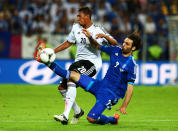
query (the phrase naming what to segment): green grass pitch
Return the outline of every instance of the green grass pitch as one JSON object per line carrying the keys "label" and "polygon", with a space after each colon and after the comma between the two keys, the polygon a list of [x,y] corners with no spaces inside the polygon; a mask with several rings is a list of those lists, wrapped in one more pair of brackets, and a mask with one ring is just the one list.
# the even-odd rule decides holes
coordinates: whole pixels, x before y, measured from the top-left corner
{"label": "green grass pitch", "polygon": [[[86,116],[89,111],[95,102],[95,98],[90,94],[86,92],[80,88],[77,89],[77,102],[84,110],[86,114],[82,117],[77,125],[62,125],[54,120],[53,119],[53,115],[62,113],[64,109],[64,102],[61,96],[57,90],[57,85],[36,86],[32,85],[0,85],[0,131],[57,131],[55,130],[62,131],[68,130],[77,131],[129,131],[178,131],[178,87],[169,87],[135,86],[134,89],[134,94],[132,99],[127,109],[128,113],[127,115],[120,115],[119,125],[101,125],[91,124],[86,120]],[[120,106],[123,100],[119,100],[119,103],[112,108],[112,110],[107,110],[103,113],[107,115],[112,115],[117,112],[116,108]],[[73,110],[70,114],[70,121],[73,115]]]}

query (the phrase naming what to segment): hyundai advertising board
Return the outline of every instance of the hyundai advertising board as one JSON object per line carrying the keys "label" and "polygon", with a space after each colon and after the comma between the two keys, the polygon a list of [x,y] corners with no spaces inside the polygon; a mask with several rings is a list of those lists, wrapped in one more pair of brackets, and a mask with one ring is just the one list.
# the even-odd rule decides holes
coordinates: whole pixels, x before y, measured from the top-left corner
{"label": "hyundai advertising board", "polygon": [[[57,84],[62,79],[54,73],[47,67],[43,64],[39,63],[34,60],[17,60],[1,59],[0,62],[0,83],[5,84],[33,84],[38,85],[53,84]],[[137,62],[138,66],[137,71],[137,78],[135,83],[138,85],[164,85],[174,80],[178,77],[178,63],[154,62],[147,62],[145,63]],[[103,64],[102,68],[99,73],[94,78],[101,79],[104,77],[109,65],[109,62],[104,61]],[[71,60],[57,60],[56,62],[61,66],[67,69],[72,62]]]}

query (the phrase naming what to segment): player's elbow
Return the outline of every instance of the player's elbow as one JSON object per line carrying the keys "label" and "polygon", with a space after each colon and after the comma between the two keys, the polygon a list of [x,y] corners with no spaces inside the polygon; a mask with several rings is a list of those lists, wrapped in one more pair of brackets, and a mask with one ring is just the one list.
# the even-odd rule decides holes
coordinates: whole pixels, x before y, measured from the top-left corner
{"label": "player's elbow", "polygon": [[93,123],[97,122],[95,121],[97,120],[87,116],[87,118],[88,122]]}

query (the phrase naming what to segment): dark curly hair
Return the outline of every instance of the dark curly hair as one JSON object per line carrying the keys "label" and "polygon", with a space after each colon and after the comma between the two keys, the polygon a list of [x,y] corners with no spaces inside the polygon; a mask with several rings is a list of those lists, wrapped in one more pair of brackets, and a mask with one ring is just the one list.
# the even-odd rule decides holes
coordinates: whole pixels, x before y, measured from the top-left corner
{"label": "dark curly hair", "polygon": [[134,50],[140,50],[138,49],[142,48],[142,44],[143,46],[141,38],[139,31],[135,31],[127,37],[132,40],[133,40],[133,42],[132,46],[135,46],[137,48]]}

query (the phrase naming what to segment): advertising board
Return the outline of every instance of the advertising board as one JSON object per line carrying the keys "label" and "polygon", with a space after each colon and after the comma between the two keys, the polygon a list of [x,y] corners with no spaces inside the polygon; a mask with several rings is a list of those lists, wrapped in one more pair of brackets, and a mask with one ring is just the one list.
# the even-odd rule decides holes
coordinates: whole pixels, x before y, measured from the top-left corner
{"label": "advertising board", "polygon": [[[11,60],[7,59],[1,59],[0,62],[0,83],[15,84],[13,83],[22,84],[34,84],[38,85],[53,84],[58,84],[61,78],[54,73],[47,67],[43,64],[39,63],[34,60],[20,60],[15,59]],[[159,62],[148,62],[144,63],[140,62],[137,62],[138,66],[137,71],[137,78],[135,83],[138,85],[165,85],[174,80],[178,77],[178,63],[174,62],[173,63]],[[104,77],[107,70],[109,66],[109,62],[105,61],[104,61],[102,67],[100,71],[94,78],[101,79]],[[66,68],[66,70],[73,61],[69,60],[56,60],[56,64],[57,63],[61,66]]]}

